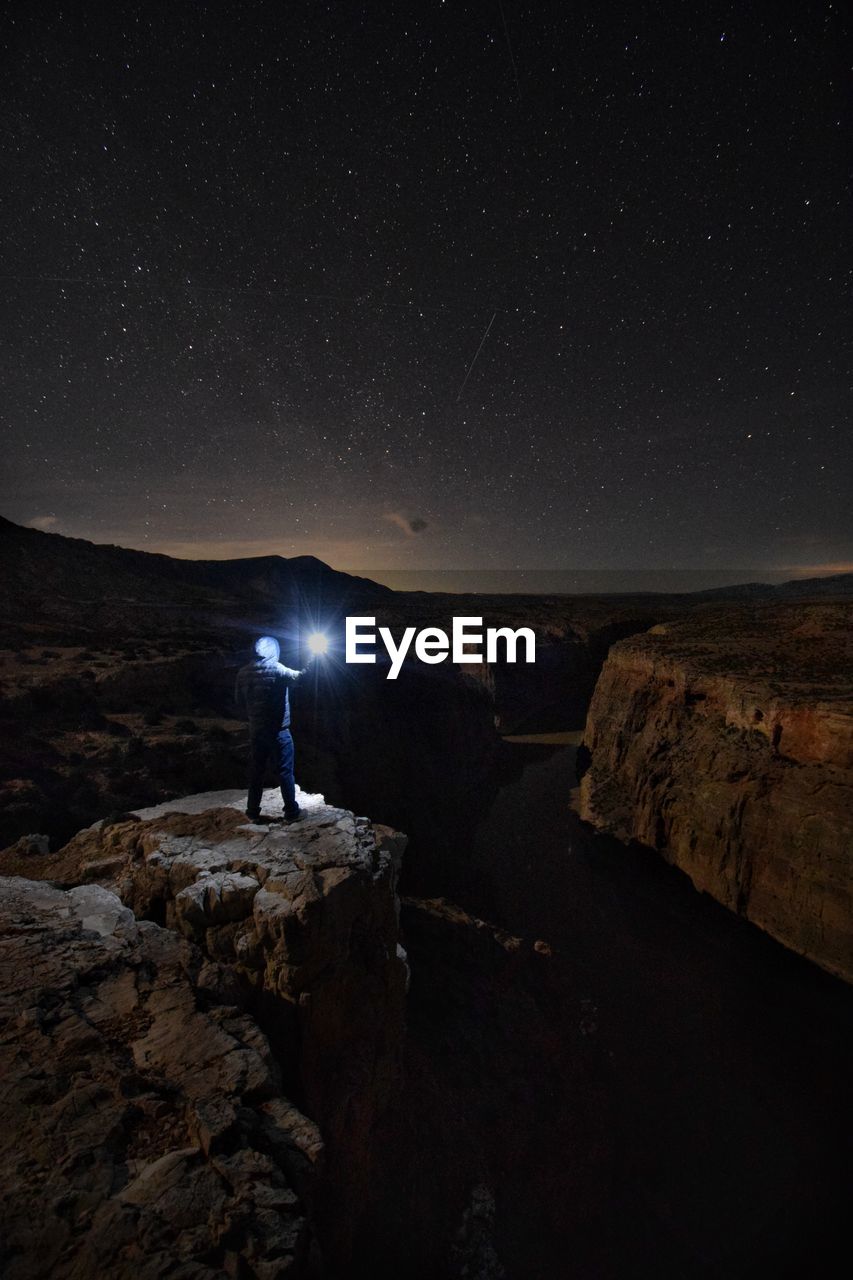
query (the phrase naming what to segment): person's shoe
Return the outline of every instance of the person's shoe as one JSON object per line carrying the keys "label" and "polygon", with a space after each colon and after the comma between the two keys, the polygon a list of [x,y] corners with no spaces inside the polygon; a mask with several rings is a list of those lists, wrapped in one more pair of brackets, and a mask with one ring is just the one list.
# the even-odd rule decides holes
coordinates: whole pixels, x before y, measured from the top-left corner
{"label": "person's shoe", "polygon": [[302,814],[301,808],[297,807],[293,810],[287,810],[284,814],[284,820],[287,822],[293,822],[297,821],[301,818]]}
{"label": "person's shoe", "polygon": [[248,809],[246,812],[246,816],[251,822],[256,823],[260,821],[261,816],[260,812],[250,812]]}

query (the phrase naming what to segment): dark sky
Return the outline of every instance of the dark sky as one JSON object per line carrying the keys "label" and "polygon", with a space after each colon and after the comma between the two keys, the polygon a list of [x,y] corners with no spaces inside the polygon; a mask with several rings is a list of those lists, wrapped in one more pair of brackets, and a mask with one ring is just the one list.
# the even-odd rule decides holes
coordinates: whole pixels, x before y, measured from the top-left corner
{"label": "dark sky", "polygon": [[0,508],[11,519],[68,534],[183,555],[316,554],[342,568],[843,566],[853,561],[850,492],[847,146],[844,6],[833,4],[626,4],[395,2],[11,5],[3,58],[2,365],[5,461]]}

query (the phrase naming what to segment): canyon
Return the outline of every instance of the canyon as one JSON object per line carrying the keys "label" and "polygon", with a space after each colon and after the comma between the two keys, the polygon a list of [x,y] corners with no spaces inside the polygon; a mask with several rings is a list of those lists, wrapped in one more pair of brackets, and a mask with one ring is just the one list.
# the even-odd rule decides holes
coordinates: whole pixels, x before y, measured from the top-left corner
{"label": "canyon", "polygon": [[[361,1275],[528,1277],[648,1275],[722,1279],[819,1267],[844,1237],[845,1134],[851,1127],[851,723],[849,579],[674,596],[496,597],[396,593],[309,560],[190,564],[19,529],[0,523],[10,607],[1,623],[0,950],[4,971],[5,1133],[25,1135],[1,1150],[9,1274],[144,1274],[179,1257],[188,1274],[344,1276]],[[394,629],[447,627],[454,614],[536,631],[537,663],[403,664],[389,681],[389,661],[352,669],[325,659],[293,697],[303,821],[282,825],[276,793],[265,794],[266,823],[250,824],[242,813],[245,730],[231,709],[234,676],[257,629],[281,635],[285,660],[299,664],[303,633],[358,613]],[[26,1211],[27,1197],[55,1227],[43,1265]]]}

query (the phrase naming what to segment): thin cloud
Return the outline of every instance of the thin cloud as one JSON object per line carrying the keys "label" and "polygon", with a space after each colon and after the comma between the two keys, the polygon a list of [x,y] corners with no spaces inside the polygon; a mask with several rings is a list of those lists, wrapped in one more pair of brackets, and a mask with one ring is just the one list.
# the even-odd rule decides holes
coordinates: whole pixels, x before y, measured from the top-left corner
{"label": "thin cloud", "polygon": [[428,522],[419,516],[411,519],[398,512],[394,511],[385,513],[383,518],[397,527],[408,537],[413,537],[424,531],[428,526]]}

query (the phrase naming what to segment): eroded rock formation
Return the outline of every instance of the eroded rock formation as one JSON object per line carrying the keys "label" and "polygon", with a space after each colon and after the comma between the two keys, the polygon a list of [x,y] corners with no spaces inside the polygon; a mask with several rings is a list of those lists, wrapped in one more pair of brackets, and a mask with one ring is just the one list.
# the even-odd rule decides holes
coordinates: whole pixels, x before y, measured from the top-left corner
{"label": "eroded rock formation", "polygon": [[590,705],[584,745],[588,763],[580,788],[580,815],[625,841],[638,839],[687,872],[695,885],[828,970],[853,982],[853,702],[850,604],[715,607],[619,643],[610,651]]}
{"label": "eroded rock formation", "polygon": [[[300,795],[304,819],[291,825],[250,824],[241,811],[245,793],[225,792],[187,798],[109,825],[99,824],[81,833],[56,855],[38,854],[31,846],[7,851],[0,870],[81,886],[69,895],[108,895],[128,929],[140,918],[139,936],[158,946],[207,959],[212,971],[229,973],[235,995],[266,1030],[285,1089],[296,1105],[274,1097],[273,1085],[250,1085],[274,1101],[276,1117],[298,1135],[281,1158],[295,1187],[308,1186],[309,1205],[326,1268],[331,1272],[348,1254],[371,1176],[374,1126],[399,1087],[407,967],[398,939],[397,885],[405,838],[326,804],[321,796]],[[193,1072],[193,1024],[188,1012],[193,993],[190,986],[174,995],[177,1011],[165,1028],[145,1029],[134,1044],[138,1070],[160,1073],[167,1080]],[[44,1075],[63,1073],[63,1049],[47,1045]],[[264,1035],[246,1018],[243,1033],[270,1059]],[[326,1157],[322,1179],[311,1176],[320,1154],[320,1134]],[[96,983],[94,999],[105,1005],[105,1020],[116,1014]],[[273,813],[281,800],[267,792],[264,808]],[[217,1111],[209,1124],[230,1127]],[[265,1139],[274,1159],[278,1137]],[[182,1136],[175,1149],[193,1145]],[[250,1275],[278,1274],[255,1268]]]}
{"label": "eroded rock formation", "polygon": [[64,891],[20,877],[0,879],[0,1001],[2,1216],[0,1263],[8,1280],[36,1277],[152,1277],[178,1273],[196,1278],[243,1274],[266,1277],[306,1275],[309,1223],[295,1188],[322,1155],[318,1128],[281,1095],[279,1075],[267,1041],[254,1022],[235,1007],[230,976],[179,935],[135,918],[114,894],[95,884]]}

